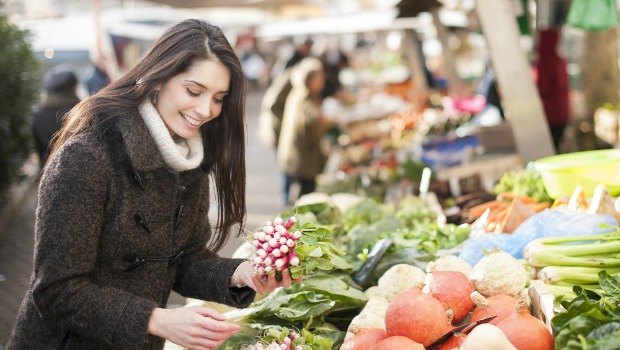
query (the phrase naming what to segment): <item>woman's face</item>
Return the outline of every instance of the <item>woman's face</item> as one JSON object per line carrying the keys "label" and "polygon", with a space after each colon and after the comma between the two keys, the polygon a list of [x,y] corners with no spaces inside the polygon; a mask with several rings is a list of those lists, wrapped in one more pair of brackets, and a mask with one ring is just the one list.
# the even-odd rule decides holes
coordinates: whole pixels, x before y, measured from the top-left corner
{"label": "woman's face", "polygon": [[230,72],[222,63],[213,61],[198,61],[189,70],[173,77],[168,81],[160,86],[156,107],[171,135],[188,139],[193,137],[202,125],[216,118],[221,113],[224,97],[229,93],[230,79]]}

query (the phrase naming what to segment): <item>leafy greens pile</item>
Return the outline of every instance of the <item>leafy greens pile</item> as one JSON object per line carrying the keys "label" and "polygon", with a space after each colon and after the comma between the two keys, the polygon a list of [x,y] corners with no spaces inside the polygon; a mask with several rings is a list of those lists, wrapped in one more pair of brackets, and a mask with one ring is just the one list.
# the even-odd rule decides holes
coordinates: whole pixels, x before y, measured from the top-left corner
{"label": "leafy greens pile", "polygon": [[551,322],[555,336],[555,345],[557,350],[609,350],[618,349],[620,342],[620,276],[609,274],[602,270],[599,274],[599,283],[604,292],[602,296],[579,286],[574,286],[573,290],[577,297],[570,301],[561,301],[565,310],[554,317]]}

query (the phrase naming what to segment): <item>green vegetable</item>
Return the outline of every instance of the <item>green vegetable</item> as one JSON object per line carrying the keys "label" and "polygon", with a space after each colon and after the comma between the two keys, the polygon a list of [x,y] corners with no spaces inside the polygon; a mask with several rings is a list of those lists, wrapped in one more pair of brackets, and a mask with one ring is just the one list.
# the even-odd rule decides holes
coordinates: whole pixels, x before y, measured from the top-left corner
{"label": "green vegetable", "polygon": [[[560,282],[565,282],[573,284],[593,284],[598,283],[599,279],[598,274],[602,269],[598,267],[561,266],[547,266],[538,271],[538,277],[548,284],[554,284]],[[605,271],[612,274],[620,273],[620,267],[616,268],[610,268]]]}
{"label": "green vegetable", "polygon": [[309,222],[305,222],[299,228],[297,222],[292,228],[297,229],[303,233],[297,242],[297,246],[294,250],[298,257],[301,263],[297,266],[289,266],[288,268],[293,279],[315,272],[317,270],[331,270],[335,268],[345,270],[352,270],[351,266],[343,257],[346,253],[335,246],[329,237],[330,233],[329,229],[323,226],[317,226]]}
{"label": "green vegetable", "polygon": [[620,277],[609,274],[603,270],[599,274],[599,282],[601,289],[596,293],[578,286],[571,288],[575,296],[572,300],[560,302],[565,310],[555,315],[551,322],[555,339],[556,350],[617,349],[620,342],[620,333],[618,329],[620,325]]}
{"label": "green vegetable", "polygon": [[284,339],[292,335],[295,337],[292,341],[291,349],[297,346],[301,346],[302,350],[332,350],[332,340],[315,334],[303,328],[300,332],[294,330],[290,330],[286,327],[284,327],[280,330],[275,328],[271,328],[266,331],[260,342],[262,344],[266,346],[273,343],[282,344]]}
{"label": "green vegetable", "polygon": [[517,172],[511,171],[504,174],[500,179],[497,185],[493,188],[493,193],[498,194],[508,192],[523,196],[532,197],[538,202],[553,202],[553,200],[547,193],[540,172],[534,168],[534,163],[530,162],[526,167],[526,168]]}
{"label": "green vegetable", "polygon": [[566,266],[599,267],[599,268],[616,267],[620,267],[620,236],[618,232],[608,234],[584,236],[553,237],[536,239],[528,244],[523,251],[524,257],[527,261],[529,265],[536,267],[543,267],[551,265]]}

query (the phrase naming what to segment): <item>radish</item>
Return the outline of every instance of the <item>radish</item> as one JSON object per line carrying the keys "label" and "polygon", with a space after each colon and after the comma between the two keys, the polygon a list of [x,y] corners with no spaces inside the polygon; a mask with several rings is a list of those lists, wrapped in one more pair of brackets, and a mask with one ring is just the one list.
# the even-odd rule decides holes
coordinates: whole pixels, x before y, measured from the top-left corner
{"label": "radish", "polygon": [[[286,219],[277,216],[273,221],[268,221],[256,231],[248,234],[247,239],[250,243],[252,253],[249,260],[254,267],[258,276],[263,277],[274,274],[279,278],[281,272],[288,269],[293,279],[297,279],[317,269],[330,270],[334,267],[334,261],[339,268],[345,269],[350,268],[349,263],[340,257],[344,256],[344,252],[335,247],[328,236],[331,232],[328,228],[317,226],[310,222],[300,223],[294,215]],[[310,264],[304,263],[313,260]]]}
{"label": "radish", "polygon": [[266,331],[264,335],[260,337],[260,340],[257,344],[242,348],[252,350],[292,350],[315,349],[332,349],[332,343],[331,339],[312,334],[312,333],[304,329],[300,332],[283,327],[280,331],[274,328],[272,328]]}

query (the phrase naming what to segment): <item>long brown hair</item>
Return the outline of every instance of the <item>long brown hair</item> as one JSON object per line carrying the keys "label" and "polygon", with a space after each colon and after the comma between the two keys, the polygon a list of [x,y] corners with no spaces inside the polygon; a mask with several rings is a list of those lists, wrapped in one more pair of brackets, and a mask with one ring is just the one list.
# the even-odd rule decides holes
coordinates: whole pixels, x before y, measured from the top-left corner
{"label": "long brown hair", "polygon": [[104,122],[98,117],[115,118],[137,108],[146,99],[154,96],[156,88],[173,77],[188,70],[195,63],[207,60],[220,62],[230,70],[231,79],[229,93],[225,96],[222,110],[219,117],[202,126],[200,130],[204,145],[205,157],[210,159],[211,165],[210,169],[216,186],[216,195],[219,208],[216,228],[208,247],[216,252],[224,246],[234,225],[239,224],[239,235],[242,231],[246,217],[245,189],[246,185],[245,160],[245,124],[244,115],[246,93],[245,78],[238,58],[220,28],[201,20],[187,19],[174,25],[161,36],[141,61],[126,74],[97,93],[87,98],[70,111],[62,128],[55,139],[52,151],[52,157],[63,143],[75,135],[90,130],[95,126],[93,120],[97,115],[97,122]]}

